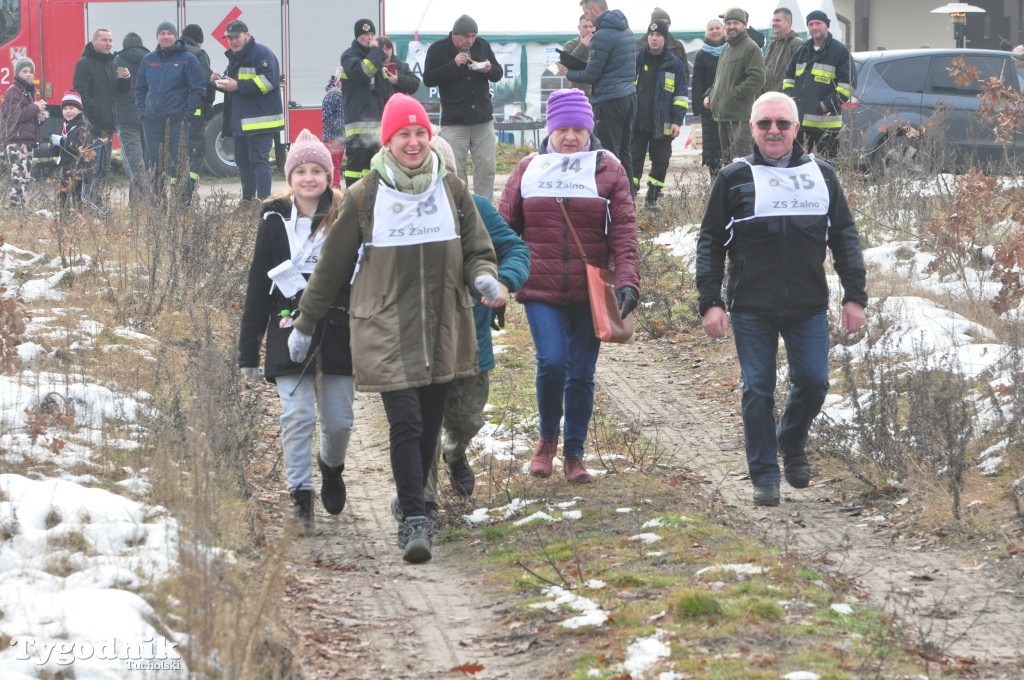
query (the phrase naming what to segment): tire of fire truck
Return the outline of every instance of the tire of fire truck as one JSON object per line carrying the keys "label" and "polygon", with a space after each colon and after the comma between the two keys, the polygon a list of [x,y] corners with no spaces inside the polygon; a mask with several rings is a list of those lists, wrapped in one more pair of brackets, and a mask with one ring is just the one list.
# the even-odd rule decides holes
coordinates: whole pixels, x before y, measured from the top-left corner
{"label": "tire of fire truck", "polygon": [[220,177],[238,177],[238,171],[234,156],[234,142],[232,138],[222,136],[222,113],[218,110],[207,123],[206,134],[206,165],[211,174]]}

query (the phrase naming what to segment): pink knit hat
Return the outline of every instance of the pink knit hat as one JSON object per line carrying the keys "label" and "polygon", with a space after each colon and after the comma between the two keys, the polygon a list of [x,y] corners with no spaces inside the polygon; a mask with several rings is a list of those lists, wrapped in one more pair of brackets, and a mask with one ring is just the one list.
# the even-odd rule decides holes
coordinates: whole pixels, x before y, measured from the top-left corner
{"label": "pink knit hat", "polygon": [[396,93],[388,101],[382,113],[381,130],[381,144],[386,145],[394,134],[403,127],[410,125],[419,125],[425,127],[428,132],[428,139],[432,138],[433,132],[430,120],[422,104],[411,96],[401,93]]}
{"label": "pink knit hat", "polygon": [[547,102],[547,129],[549,133],[559,128],[574,127],[587,129],[592,134],[594,127],[594,119],[592,107],[586,96],[580,89],[563,89],[552,92]]}
{"label": "pink knit hat", "polygon": [[326,146],[307,129],[303,129],[291,145],[286,158],[284,171],[289,182],[292,171],[301,164],[307,162],[313,162],[325,169],[329,186],[332,180],[333,170],[333,164],[331,155]]}

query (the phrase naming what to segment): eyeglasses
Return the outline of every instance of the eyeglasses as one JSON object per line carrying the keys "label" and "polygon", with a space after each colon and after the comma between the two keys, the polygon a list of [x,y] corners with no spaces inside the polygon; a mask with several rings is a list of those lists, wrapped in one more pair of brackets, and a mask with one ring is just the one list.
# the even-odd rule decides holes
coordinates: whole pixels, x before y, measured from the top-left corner
{"label": "eyeglasses", "polygon": [[771,129],[773,122],[779,130],[784,131],[789,130],[794,123],[793,121],[782,119],[777,120],[767,119],[755,121],[756,126],[759,130],[766,131]]}

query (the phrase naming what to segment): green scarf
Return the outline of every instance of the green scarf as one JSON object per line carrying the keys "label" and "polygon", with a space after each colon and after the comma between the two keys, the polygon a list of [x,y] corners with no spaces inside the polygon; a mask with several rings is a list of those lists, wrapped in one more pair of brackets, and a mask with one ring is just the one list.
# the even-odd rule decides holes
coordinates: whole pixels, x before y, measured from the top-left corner
{"label": "green scarf", "polygon": [[430,147],[430,153],[420,167],[413,169],[408,168],[400,164],[388,148],[384,147],[374,155],[371,161],[371,169],[376,170],[386,182],[390,183],[393,174],[395,188],[403,193],[412,194],[422,194],[432,186],[432,174],[434,159],[439,163],[438,179],[444,174],[444,163],[437,151]]}

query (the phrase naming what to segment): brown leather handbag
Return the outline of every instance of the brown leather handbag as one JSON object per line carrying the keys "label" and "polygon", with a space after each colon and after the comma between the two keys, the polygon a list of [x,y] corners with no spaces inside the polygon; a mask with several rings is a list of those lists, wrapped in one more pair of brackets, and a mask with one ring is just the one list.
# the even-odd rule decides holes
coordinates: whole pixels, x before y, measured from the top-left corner
{"label": "brown leather handbag", "polygon": [[611,270],[590,264],[583,247],[565,207],[562,197],[556,199],[563,213],[566,223],[575,242],[585,267],[592,318],[595,335],[602,342],[627,343],[634,336],[634,314],[630,313],[626,318],[622,319],[615,295],[614,286],[615,281],[614,274]]}

